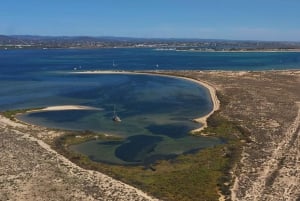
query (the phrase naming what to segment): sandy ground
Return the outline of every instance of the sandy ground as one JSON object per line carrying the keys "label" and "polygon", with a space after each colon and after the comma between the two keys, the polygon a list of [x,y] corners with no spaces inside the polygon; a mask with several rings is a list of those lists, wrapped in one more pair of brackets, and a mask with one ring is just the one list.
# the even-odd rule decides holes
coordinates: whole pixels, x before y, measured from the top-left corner
{"label": "sandy ground", "polygon": [[37,133],[42,136],[49,135],[53,135],[53,132],[33,126],[27,126],[12,121],[0,115],[0,157],[1,161],[0,170],[0,200],[55,200],[157,200],[137,189],[98,172],[83,169],[74,164],[50,148],[50,146],[41,140],[33,136]]}

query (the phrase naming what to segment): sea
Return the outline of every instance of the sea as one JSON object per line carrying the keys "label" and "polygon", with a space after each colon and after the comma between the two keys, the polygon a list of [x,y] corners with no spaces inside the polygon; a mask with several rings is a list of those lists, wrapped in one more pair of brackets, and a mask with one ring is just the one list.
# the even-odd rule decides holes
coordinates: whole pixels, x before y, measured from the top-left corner
{"label": "sea", "polygon": [[[300,69],[300,52],[196,52],[132,48],[112,48],[110,49],[34,49],[0,50],[0,111],[63,105],[79,105],[96,107],[101,110],[75,110],[34,112],[19,116],[20,119],[26,122],[47,127],[70,130],[91,131],[120,137],[121,140],[94,140],[71,146],[70,149],[86,155],[93,161],[122,165],[141,165],[150,164],[158,160],[174,158],[182,154],[187,154],[225,142],[221,139],[210,137],[198,137],[189,135],[190,131],[202,125],[191,121],[210,112],[213,106],[207,89],[193,82],[182,79],[149,75],[113,74],[77,74],[81,71],[100,70],[130,71],[135,70],[226,70],[235,71],[239,70],[248,71],[273,70]],[[123,121],[118,123],[112,121],[114,109]]]}

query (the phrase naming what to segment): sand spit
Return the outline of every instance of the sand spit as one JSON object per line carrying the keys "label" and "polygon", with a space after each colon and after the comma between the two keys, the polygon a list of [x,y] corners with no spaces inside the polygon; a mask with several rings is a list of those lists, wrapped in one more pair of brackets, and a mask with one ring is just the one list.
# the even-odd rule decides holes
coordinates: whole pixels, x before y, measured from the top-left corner
{"label": "sand spit", "polygon": [[70,110],[99,110],[99,111],[104,109],[100,108],[92,107],[88,106],[74,105],[62,105],[58,106],[52,106],[37,110],[33,110],[29,112],[44,111],[53,111]]}
{"label": "sand spit", "polygon": [[114,179],[99,172],[82,169],[55,151],[47,144],[36,136],[42,136],[53,135],[53,131],[49,131],[32,125],[27,126],[12,121],[0,115],[0,156],[1,160],[0,173],[0,200],[14,200],[18,201],[23,200],[142,200],[156,200],[143,192],[135,188]]}

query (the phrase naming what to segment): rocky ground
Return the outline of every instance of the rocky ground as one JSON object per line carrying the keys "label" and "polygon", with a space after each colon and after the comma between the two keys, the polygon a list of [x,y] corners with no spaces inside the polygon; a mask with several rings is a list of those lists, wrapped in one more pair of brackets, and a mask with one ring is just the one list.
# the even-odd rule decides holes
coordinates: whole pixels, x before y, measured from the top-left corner
{"label": "rocky ground", "polygon": [[225,96],[221,112],[225,116],[232,120],[240,123],[242,127],[248,131],[248,137],[252,140],[244,148],[241,161],[233,171],[234,183],[232,187],[231,200],[292,200],[300,200],[300,92],[300,71],[284,71],[252,72],[195,72],[183,71],[176,74],[185,76],[208,82],[217,88],[218,91]]}
{"label": "rocky ground", "polygon": [[[232,200],[300,200],[300,102],[300,71],[237,72],[230,72],[212,71],[208,72],[194,71],[165,72],[161,73],[184,76],[207,82],[213,86],[222,94],[221,107],[221,114],[234,121],[238,122],[247,132],[250,140],[244,148],[241,160],[233,171]],[[45,142],[48,142],[60,133],[32,126],[22,126],[0,116],[0,200],[149,200],[154,199],[136,189],[97,172],[85,170],[80,168],[52,150]]]}

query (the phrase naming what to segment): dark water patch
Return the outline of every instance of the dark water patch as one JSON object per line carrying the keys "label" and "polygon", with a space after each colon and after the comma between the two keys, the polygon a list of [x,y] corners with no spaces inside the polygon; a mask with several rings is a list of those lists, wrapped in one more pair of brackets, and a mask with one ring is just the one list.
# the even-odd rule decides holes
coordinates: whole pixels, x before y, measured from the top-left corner
{"label": "dark water patch", "polygon": [[101,145],[99,146],[104,145],[108,145],[113,146],[120,145],[125,142],[121,141],[105,141],[103,142],[98,142],[98,145]]}
{"label": "dark water patch", "polygon": [[118,147],[115,151],[115,155],[122,160],[128,162],[141,162],[150,154],[154,151],[154,149],[158,142],[162,141],[164,139],[161,137],[153,136],[141,135],[137,135],[128,138],[125,143]]}
{"label": "dark water patch", "polygon": [[[176,109],[176,107],[170,103],[169,104],[166,102],[160,102],[162,103],[151,101],[131,101],[124,104],[124,107],[129,109],[122,111],[122,116],[127,117],[143,114],[144,115],[148,115],[155,114],[159,115],[160,114],[164,114],[172,112],[172,110]],[[131,98],[134,99],[134,97]]]}
{"label": "dark water patch", "polygon": [[192,130],[192,128],[183,124],[175,123],[171,124],[166,124],[160,125],[156,124],[152,124],[146,127],[147,130],[156,135],[163,135],[167,136],[171,138],[180,138],[185,137],[188,133],[188,132]]}
{"label": "dark water patch", "polygon": [[82,88],[77,87],[76,91],[73,91],[61,94],[63,96],[69,97],[71,98],[75,98],[79,97],[85,99],[96,99],[100,97],[105,97],[105,89],[104,89],[100,87],[93,87],[87,86],[89,87],[80,87]]}
{"label": "dark water patch", "polygon": [[[209,112],[212,105],[210,102],[210,100],[202,101],[200,99],[191,101],[185,100],[181,100],[177,97],[170,96],[169,99],[163,98],[150,101],[144,100],[138,101],[138,97],[132,96],[128,101],[124,101],[123,104],[124,108],[127,108],[127,110],[123,111],[123,116],[127,117],[136,115],[145,114],[151,115],[152,114],[168,114],[173,116],[177,118],[181,116],[191,116],[195,118],[201,116],[199,112],[204,114]],[[192,104],[195,110],[191,110],[190,107]]]}
{"label": "dark water patch", "polygon": [[171,117],[170,120],[175,121],[187,121],[188,120],[192,121],[192,119],[188,119],[183,117]]}

